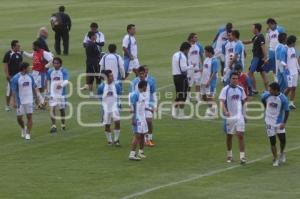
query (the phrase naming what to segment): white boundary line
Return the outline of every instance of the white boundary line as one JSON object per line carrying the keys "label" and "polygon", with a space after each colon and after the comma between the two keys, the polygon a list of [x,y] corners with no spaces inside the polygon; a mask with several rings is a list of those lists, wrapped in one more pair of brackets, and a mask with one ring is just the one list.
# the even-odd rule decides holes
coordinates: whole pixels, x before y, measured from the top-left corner
{"label": "white boundary line", "polygon": [[[228,168],[219,169],[202,174],[196,175],[192,177],[177,181],[172,182],[165,184],[146,189],[140,192],[133,193],[133,194],[122,197],[121,199],[128,199],[133,198],[147,194],[147,193],[162,189],[169,187],[175,186],[181,184],[189,182],[196,180],[202,179],[202,178],[211,176],[226,172],[232,170],[236,168],[243,167],[242,165],[233,165],[235,166],[226,167]],[[273,155],[265,155],[261,157],[248,162],[246,166],[250,164],[252,164],[268,158],[272,156]],[[300,145],[296,146],[285,151],[287,152],[291,152],[300,149]]]}

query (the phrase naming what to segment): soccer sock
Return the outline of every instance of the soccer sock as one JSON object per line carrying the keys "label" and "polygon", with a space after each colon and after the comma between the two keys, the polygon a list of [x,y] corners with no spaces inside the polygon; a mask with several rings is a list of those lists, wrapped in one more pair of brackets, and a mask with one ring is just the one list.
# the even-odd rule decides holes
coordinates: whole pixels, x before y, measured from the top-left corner
{"label": "soccer sock", "polygon": [[112,133],[110,132],[105,132],[106,137],[108,142],[112,142]]}
{"label": "soccer sock", "polygon": [[240,159],[245,158],[245,152],[240,152]]}
{"label": "soccer sock", "polygon": [[61,124],[61,127],[65,127],[65,124]]}
{"label": "soccer sock", "polygon": [[41,93],[37,92],[37,97],[39,101],[40,104],[44,104],[44,98]]}
{"label": "soccer sock", "polygon": [[142,154],[144,153],[144,151],[140,149],[139,148],[139,153]]}
{"label": "soccer sock", "polygon": [[227,152],[227,157],[232,157],[233,156],[232,151],[232,150],[228,151]]}
{"label": "soccer sock", "polygon": [[56,125],[54,124],[50,127],[52,128],[56,128]]}
{"label": "soccer sock", "polygon": [[114,130],[114,140],[115,142],[119,141],[120,134],[120,130]]}
{"label": "soccer sock", "polygon": [[151,142],[153,138],[153,136],[152,132],[151,134],[148,134],[148,138]]}

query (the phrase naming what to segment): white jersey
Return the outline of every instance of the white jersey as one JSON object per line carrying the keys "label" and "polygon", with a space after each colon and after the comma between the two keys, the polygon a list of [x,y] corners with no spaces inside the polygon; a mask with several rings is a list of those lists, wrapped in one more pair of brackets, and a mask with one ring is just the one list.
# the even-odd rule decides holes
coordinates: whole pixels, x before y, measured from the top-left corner
{"label": "white jersey", "polygon": [[228,39],[227,32],[228,31],[223,30],[225,31],[223,31],[218,34],[218,39],[217,37],[215,50],[216,52],[214,53],[221,52],[222,52],[222,46],[224,42]]}
{"label": "white jersey", "polygon": [[[98,31],[95,33],[96,37],[96,43],[100,43],[105,42],[105,37],[103,33]],[[88,38],[88,33],[86,33],[83,40],[83,43],[86,44],[90,41],[91,41],[89,37]]]}
{"label": "white jersey", "polygon": [[[208,81],[213,73],[217,73],[217,70],[218,72],[218,60],[217,62],[216,58],[212,57],[212,58],[207,57],[204,61],[201,82],[202,85],[206,85]],[[214,77],[212,81],[215,81],[217,77],[217,74],[216,75],[215,77]]]}
{"label": "white jersey", "polygon": [[23,74],[19,72],[13,77],[11,81],[12,85],[12,89],[16,94],[16,101],[18,106],[25,104],[33,104],[33,89],[36,88],[36,85],[32,76],[28,74]]}
{"label": "white jersey", "polygon": [[119,80],[121,80],[121,78],[125,78],[124,62],[122,57],[120,55],[116,54],[109,53],[109,54],[104,55],[100,61],[100,71],[107,70],[111,70],[113,74],[113,77],[115,82]]}
{"label": "white jersey", "polygon": [[225,56],[225,67],[228,68],[229,68],[229,64],[230,62],[233,58],[235,54],[235,48],[236,42],[234,41],[228,41],[230,40],[226,41],[223,45],[222,50]]}
{"label": "white jersey", "polygon": [[191,47],[188,53],[188,59],[189,65],[191,65],[196,66],[194,67],[195,71],[200,70],[201,62],[201,56],[199,55],[203,54],[203,47],[198,43],[194,43],[196,44],[191,44]]}
{"label": "white jersey", "polygon": [[278,37],[279,34],[285,31],[284,30],[282,27],[278,26],[273,30],[272,29],[268,29],[266,36],[266,38],[269,43],[269,48],[271,51],[275,51],[276,46],[279,44]]}
{"label": "white jersey", "polygon": [[119,84],[114,83],[108,84],[104,82],[98,87],[97,93],[100,98],[102,107],[103,107],[104,112],[110,113],[112,112],[119,111],[119,97],[121,94],[121,88]]}
{"label": "white jersey", "polygon": [[219,97],[219,100],[224,100],[225,105],[229,113],[231,118],[235,118],[240,119],[240,118],[244,119],[244,115],[243,104],[246,99],[246,95],[243,88],[239,86],[234,87],[230,85],[226,85],[222,90]]}
{"label": "white jersey", "polygon": [[139,122],[145,122],[146,120],[146,112],[148,107],[147,102],[147,93],[145,92],[132,92],[130,96],[130,104],[134,111],[134,119]]}
{"label": "white jersey", "polygon": [[[60,69],[56,70],[54,68],[49,70],[47,74],[47,79],[50,83],[50,97],[55,98],[64,98],[66,95],[66,88],[68,81],[68,74],[67,70],[62,67]],[[57,86],[62,86],[60,87]]]}
{"label": "white jersey", "polygon": [[298,63],[298,59],[296,51],[294,47],[288,47],[287,50],[287,65],[289,72],[290,75],[293,75],[298,74],[299,65]]}
{"label": "white jersey", "polygon": [[132,56],[136,59],[137,59],[138,55],[137,43],[135,37],[131,35],[127,34],[126,34],[123,39],[122,43],[122,47],[126,48]]}

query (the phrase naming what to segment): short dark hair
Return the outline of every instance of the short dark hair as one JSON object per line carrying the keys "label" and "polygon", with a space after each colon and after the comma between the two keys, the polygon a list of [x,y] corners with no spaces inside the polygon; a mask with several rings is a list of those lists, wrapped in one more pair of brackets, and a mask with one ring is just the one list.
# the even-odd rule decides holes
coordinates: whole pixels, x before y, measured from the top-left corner
{"label": "short dark hair", "polygon": [[233,29],[232,34],[235,38],[239,39],[240,35],[240,32],[238,30],[234,30]]}
{"label": "short dark hair", "polygon": [[106,76],[108,79],[109,74],[113,73],[112,72],[112,70],[104,70],[104,72],[103,72]]}
{"label": "short dark hair", "polygon": [[109,44],[108,47],[108,51],[111,53],[115,53],[117,48],[116,44]]}
{"label": "short dark hair", "polygon": [[90,25],[90,28],[98,28],[98,24],[94,22],[93,21]]}
{"label": "short dark hair", "polygon": [[296,43],[297,38],[295,37],[297,36],[291,35],[289,37],[288,35],[287,42],[286,41],[287,45],[292,45],[290,44]]}
{"label": "short dark hair", "polygon": [[206,46],[205,46],[204,50],[212,54],[213,56],[214,54],[214,50],[212,46],[208,45]]}
{"label": "short dark hair", "polygon": [[271,82],[273,83],[269,84],[269,86],[271,89],[279,92],[280,90],[280,85],[276,82]]}
{"label": "short dark hair", "polygon": [[128,31],[132,28],[136,26],[134,24],[130,24],[128,25],[127,26],[127,31]]}
{"label": "short dark hair", "polygon": [[262,26],[260,23],[256,23],[252,25],[254,26],[254,28],[260,32],[261,32]]}
{"label": "short dark hair", "polygon": [[279,33],[278,38],[279,43],[285,43],[287,38],[287,34],[283,32],[284,33]]}
{"label": "short dark hair", "polygon": [[59,12],[64,12],[65,10],[65,6],[59,6]]}
{"label": "short dark hair", "polygon": [[95,33],[91,31],[89,31],[87,36],[88,36],[89,39],[91,39],[91,37],[95,35]]}
{"label": "short dark hair", "polygon": [[184,51],[190,49],[191,47],[190,43],[186,42],[183,42],[180,47],[180,51]]}
{"label": "short dark hair", "polygon": [[19,69],[21,70],[19,71],[22,71],[28,68],[29,67],[29,63],[25,62],[22,62],[20,65]]}
{"label": "short dark hair", "polygon": [[240,64],[236,64],[234,68],[235,71],[241,70],[242,71],[243,70],[243,66]]}
{"label": "short dark hair", "polygon": [[230,75],[230,80],[232,77],[233,76],[238,76],[238,73],[234,71],[234,73],[233,71]]}
{"label": "short dark hair", "polygon": [[143,80],[138,83],[138,88],[141,89],[147,87],[147,81]]}
{"label": "short dark hair", "polygon": [[11,43],[11,48],[15,47],[18,42],[19,44],[19,41],[17,40],[12,40]]}
{"label": "short dark hair", "polygon": [[33,42],[33,46],[40,48],[41,48],[42,45],[40,41],[37,40]]}
{"label": "short dark hair", "polygon": [[233,28],[233,24],[230,22],[228,22],[225,27],[225,28],[227,32]]}
{"label": "short dark hair", "polygon": [[143,66],[139,66],[138,71],[138,73],[143,72],[147,71],[146,70],[144,64]]}
{"label": "short dark hair", "polygon": [[58,61],[61,65],[62,63],[62,59],[59,57],[54,57],[53,59],[53,63],[54,61]]}
{"label": "short dark hair", "polygon": [[196,33],[190,33],[187,39],[187,41],[190,41],[193,37],[197,35]]}
{"label": "short dark hair", "polygon": [[273,18],[268,18],[266,22],[266,24],[277,24],[276,20]]}

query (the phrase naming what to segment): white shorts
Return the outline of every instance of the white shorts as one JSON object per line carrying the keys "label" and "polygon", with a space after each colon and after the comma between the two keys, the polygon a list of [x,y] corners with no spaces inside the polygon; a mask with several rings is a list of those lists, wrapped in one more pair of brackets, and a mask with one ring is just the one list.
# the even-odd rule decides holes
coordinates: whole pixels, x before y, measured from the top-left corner
{"label": "white shorts", "polygon": [[205,86],[207,85],[201,84],[200,87],[200,95],[206,95],[214,97],[216,92],[216,88],[215,86],[211,86],[211,85],[207,87]]}
{"label": "white shorts", "polygon": [[196,86],[200,86],[201,82],[201,73],[199,72],[194,72],[189,76],[188,77],[189,87],[191,87],[195,84]]}
{"label": "white shorts", "polygon": [[142,121],[140,121],[136,120],[135,123],[135,125],[133,127],[133,132],[139,134],[144,134],[148,133],[148,127],[147,122],[146,120]]}
{"label": "white shorts", "polygon": [[287,77],[288,83],[288,87],[297,87],[298,79],[298,74],[293,74],[295,75],[288,75]]}
{"label": "white shorts", "polygon": [[34,113],[33,112],[33,104],[31,103],[29,104],[22,104],[17,107],[16,111],[16,115],[19,116],[30,114]]}
{"label": "white shorts", "polygon": [[276,135],[277,134],[285,133],[285,127],[284,129],[280,129],[279,126],[280,125],[274,126],[275,125],[270,125],[266,124],[266,130],[268,137],[271,137]]}
{"label": "white shorts", "polygon": [[245,122],[243,116],[242,118],[236,119],[225,119],[224,124],[224,130],[226,134],[235,134],[237,132],[245,132]]}
{"label": "white shorts", "polygon": [[140,65],[139,66],[139,62],[137,58],[132,59],[134,60],[130,60],[129,65],[129,69],[130,73],[133,69],[138,69]]}
{"label": "white shorts", "polygon": [[214,57],[218,59],[222,62],[224,62],[225,58],[223,53],[221,53],[223,52],[219,50],[215,50],[215,54]]}
{"label": "white shorts", "polygon": [[66,99],[67,98],[61,97],[57,98],[53,97],[50,97],[49,102],[49,106],[52,107],[57,107],[60,109],[58,110],[65,109],[66,107],[66,102],[67,104]]}
{"label": "white shorts", "polygon": [[107,112],[104,111],[102,117],[102,121],[103,119],[102,123],[105,125],[110,125],[112,122],[113,120],[113,122],[120,121],[120,115],[119,111]]}
{"label": "white shorts", "polygon": [[147,110],[145,113],[146,114],[146,118],[153,118],[153,113],[152,112]]}
{"label": "white shorts", "polygon": [[37,85],[37,88],[44,88],[45,86],[46,77],[46,73],[41,73],[37,71],[33,70],[32,72],[32,76],[36,85]]}

